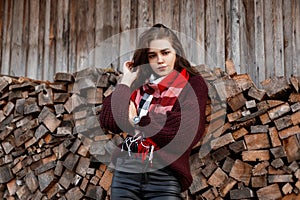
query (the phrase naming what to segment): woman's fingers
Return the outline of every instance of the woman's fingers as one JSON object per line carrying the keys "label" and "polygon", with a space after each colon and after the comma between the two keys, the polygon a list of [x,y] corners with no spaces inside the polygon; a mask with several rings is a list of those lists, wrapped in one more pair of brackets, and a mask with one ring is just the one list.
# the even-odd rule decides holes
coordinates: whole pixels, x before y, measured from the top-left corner
{"label": "woman's fingers", "polygon": [[120,83],[128,85],[130,87],[131,85],[137,77],[139,69],[135,71],[132,70],[133,64],[133,62],[131,61],[126,61],[125,63],[124,61],[123,68],[123,75],[121,80]]}
{"label": "woman's fingers", "polygon": [[125,73],[125,70],[128,71],[126,70],[131,71],[133,67],[133,62],[131,61],[126,61],[125,63],[124,61],[123,69]]}

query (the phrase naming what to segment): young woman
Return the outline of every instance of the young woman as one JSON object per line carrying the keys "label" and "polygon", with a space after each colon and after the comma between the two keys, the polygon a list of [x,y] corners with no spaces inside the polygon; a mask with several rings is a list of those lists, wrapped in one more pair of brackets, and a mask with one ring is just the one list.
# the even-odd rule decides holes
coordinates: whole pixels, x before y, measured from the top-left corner
{"label": "young woman", "polygon": [[193,147],[199,140],[203,134],[205,121],[205,111],[208,94],[207,86],[204,80],[191,66],[185,57],[182,45],[173,31],[161,24],[156,24],[141,35],[132,61],[125,62],[123,66],[123,75],[113,93],[103,101],[103,105],[100,115],[100,121],[101,127],[117,134],[123,132],[129,134],[112,156],[112,161],[115,165],[115,169],[111,189],[111,196],[112,200],[129,199],[157,199],[170,200],[181,199],[181,193],[189,188],[192,182],[189,163],[189,156]]}

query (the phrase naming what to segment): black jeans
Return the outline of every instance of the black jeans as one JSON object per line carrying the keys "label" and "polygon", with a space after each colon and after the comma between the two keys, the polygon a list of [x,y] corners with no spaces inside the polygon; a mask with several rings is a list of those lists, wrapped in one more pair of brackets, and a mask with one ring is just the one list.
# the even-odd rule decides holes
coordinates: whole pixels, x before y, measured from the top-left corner
{"label": "black jeans", "polygon": [[165,168],[153,171],[148,171],[136,173],[126,169],[138,168],[139,169],[147,167],[147,163],[137,163],[135,159],[130,159],[130,161],[122,162],[122,167],[118,169],[118,165],[114,173],[111,188],[111,199],[114,200],[152,200],[181,200],[181,189],[180,184],[175,176],[172,175],[172,172]]}

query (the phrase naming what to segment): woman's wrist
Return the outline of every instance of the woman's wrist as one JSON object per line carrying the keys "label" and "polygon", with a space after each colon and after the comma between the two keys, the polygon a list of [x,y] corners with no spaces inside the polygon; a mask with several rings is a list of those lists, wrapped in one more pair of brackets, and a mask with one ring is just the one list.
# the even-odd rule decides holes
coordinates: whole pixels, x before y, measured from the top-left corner
{"label": "woman's wrist", "polygon": [[127,85],[125,86],[131,87],[132,82],[127,79],[124,79],[124,77],[122,77],[119,83],[120,84]]}

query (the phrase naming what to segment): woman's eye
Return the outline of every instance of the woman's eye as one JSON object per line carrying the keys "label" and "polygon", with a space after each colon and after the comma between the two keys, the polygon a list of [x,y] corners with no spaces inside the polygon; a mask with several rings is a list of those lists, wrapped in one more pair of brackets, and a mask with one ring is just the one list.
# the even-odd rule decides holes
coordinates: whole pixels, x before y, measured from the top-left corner
{"label": "woman's eye", "polygon": [[167,55],[171,52],[168,51],[166,51],[161,53],[164,55]]}
{"label": "woman's eye", "polygon": [[155,55],[150,54],[149,56],[148,54],[148,58],[151,59],[155,58]]}

